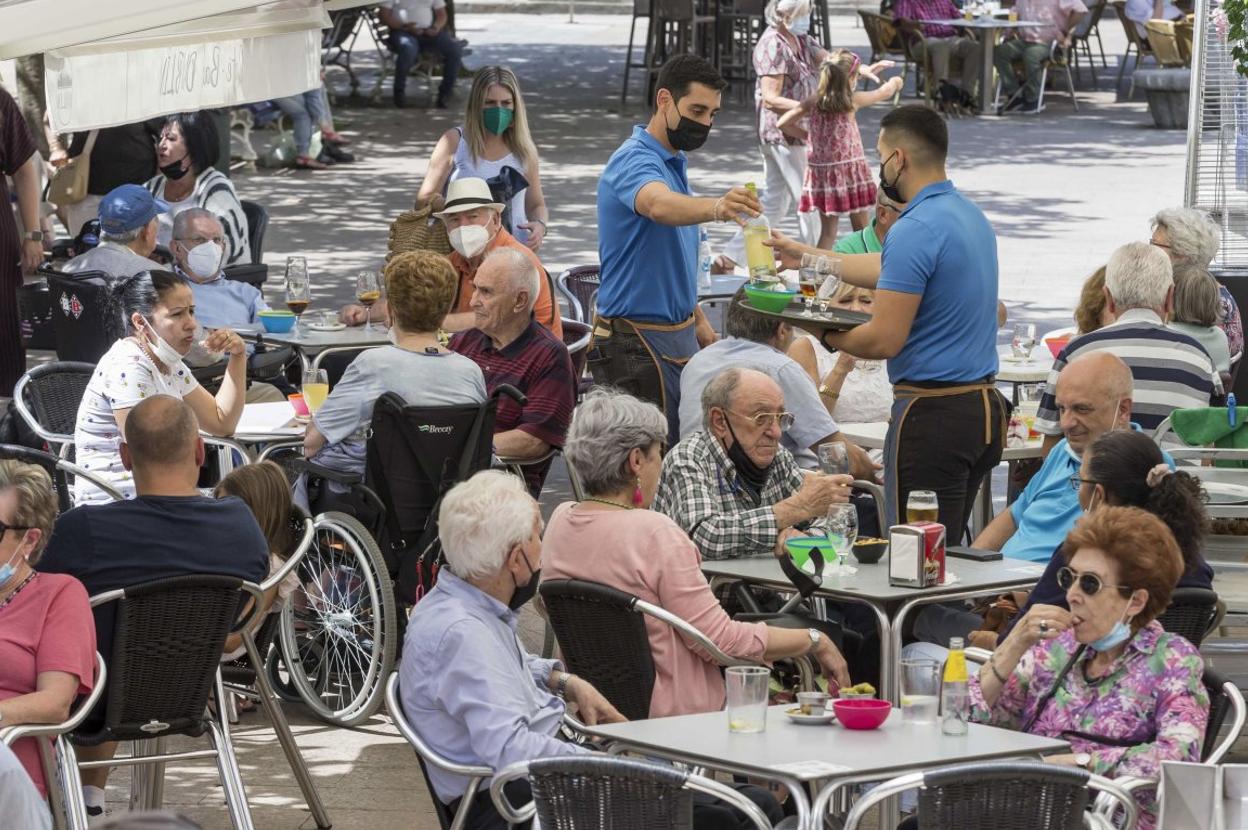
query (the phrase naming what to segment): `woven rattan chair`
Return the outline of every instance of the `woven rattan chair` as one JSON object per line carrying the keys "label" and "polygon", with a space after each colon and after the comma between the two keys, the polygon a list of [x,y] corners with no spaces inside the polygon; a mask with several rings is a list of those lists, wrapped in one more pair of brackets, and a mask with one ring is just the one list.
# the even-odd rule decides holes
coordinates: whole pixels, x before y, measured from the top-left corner
{"label": "woven rattan chair", "polygon": [[[1040,762],[983,762],[954,765],[897,777],[875,787],[854,805],[845,820],[844,830],[859,830],[866,815],[883,800],[908,790],[918,789],[918,825],[921,830],[957,828],[961,830],[1077,830],[1084,826],[1084,813],[1092,801],[1090,789],[1106,794],[1118,804],[1126,818],[1121,830],[1130,830],[1136,825],[1137,807],[1131,796],[1113,781],[1078,768],[1057,766]],[[828,787],[815,803],[815,817],[826,815],[830,800],[841,788]]]}
{"label": "woven rattan chair", "polygon": [[571,267],[556,277],[556,287],[569,304],[569,311],[574,319],[592,326],[596,303],[596,298],[600,285],[600,268],[596,265]]}
{"label": "woven rattan chair", "polygon": [[[512,825],[532,819],[535,811],[543,830],[575,830],[592,827],[692,829],[692,793],[696,791],[711,795],[744,814],[756,829],[770,830],[772,824],[759,808],[747,798],[724,784],[668,766],[630,759],[592,755],[541,759],[512,765],[496,775],[490,785],[490,794],[500,815]],[[503,789],[508,782],[527,777],[531,783],[533,804],[518,808],[508,802]]]}
{"label": "woven rattan chair", "polygon": [[60,452],[73,443],[77,413],[87,386],[95,370],[94,363],[73,361],[53,361],[35,367],[19,378],[14,390],[14,406],[18,414],[36,434],[50,445],[53,452]]}
{"label": "woven rattan chair", "polygon": [[[1132,71],[1133,75],[1144,57],[1155,57],[1147,40],[1139,33],[1135,23],[1126,16],[1125,3],[1114,2],[1113,7],[1123,27],[1127,42],[1127,46],[1120,62],[1115,84],[1115,90],[1120,90],[1128,59],[1133,49],[1135,50],[1135,61]],[[1129,100],[1134,95],[1134,77],[1132,77],[1127,96]]]}
{"label": "woven rattan chair", "polygon": [[1184,587],[1175,589],[1168,607],[1157,619],[1166,631],[1181,635],[1198,648],[1209,634],[1216,629],[1225,615],[1226,609],[1214,590]]}
{"label": "woven rattan chair", "polygon": [[[157,580],[91,597],[92,609],[115,603],[112,652],[108,660],[109,676],[103,702],[72,737],[77,745],[95,745],[112,741],[136,742],[132,756],[80,763],[81,768],[144,766],[132,774],[132,807],[158,809],[162,799],[164,761],[214,757],[234,828],[249,830],[253,827],[241,777],[230,738],[206,713],[208,699],[216,690],[221,710],[219,664],[226,635],[235,627],[247,623],[248,613],[238,622],[240,608],[247,597],[258,603],[262,594],[259,586],[234,577],[215,575],[192,575]],[[200,737],[207,731],[212,749],[165,754],[163,744],[168,735]],[[71,764],[66,787],[80,786],[77,771]]]}
{"label": "woven rattan chair", "polygon": [[1098,0],[1090,4],[1088,13],[1079,21],[1071,35],[1071,48],[1075,74],[1080,72],[1080,56],[1081,50],[1086,58],[1091,76],[1093,89],[1098,87],[1096,71],[1091,45],[1091,38],[1096,37],[1103,68],[1108,66],[1099,30],[1099,24],[1108,0]]}

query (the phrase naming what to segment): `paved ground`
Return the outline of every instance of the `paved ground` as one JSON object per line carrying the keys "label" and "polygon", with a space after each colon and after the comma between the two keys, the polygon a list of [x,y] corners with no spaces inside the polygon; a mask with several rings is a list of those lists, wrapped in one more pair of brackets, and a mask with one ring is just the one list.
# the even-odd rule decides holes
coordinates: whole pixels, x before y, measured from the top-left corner
{"label": "paved ground", "polygon": [[[1147,218],[1159,208],[1181,202],[1185,135],[1153,129],[1143,102],[1114,103],[1112,68],[1100,71],[1102,91],[1080,92],[1077,115],[1064,95],[1054,94],[1047,112],[1037,117],[966,119],[950,122],[953,145],[950,172],[957,184],[982,205],[998,231],[1003,296],[1014,318],[1052,327],[1066,323],[1081,282],[1120,243],[1145,236]],[[603,162],[635,122],[643,120],[634,89],[629,110],[619,112],[620,75],[629,18],[618,16],[540,16],[491,14],[459,16],[460,32],[474,44],[469,64],[509,63],[521,76],[543,165],[543,183],[551,209],[551,233],[541,255],[551,271],[595,260],[594,191]],[[264,172],[238,175],[239,194],[267,205],[272,215],[265,255],[278,274],[285,255],[307,255],[315,284],[314,307],[334,308],[352,297],[354,272],[382,264],[389,221],[411,204],[436,137],[460,121],[456,112],[371,106],[357,100],[337,107],[340,128],[354,139],[360,163],[323,172]],[[383,716],[354,731],[329,729],[289,707],[300,741],[337,828],[422,830],[437,827],[412,754]],[[246,715],[236,742],[258,828],[292,828],[313,826],[282,757],[259,714]],[[729,100],[705,149],[694,156],[690,176],[698,190],[710,194],[761,176],[749,104]],[[201,764],[169,770],[167,801],[212,828],[229,826],[211,766]],[[850,17],[833,20],[835,44],[866,50],[866,37]],[[553,475],[543,502],[547,511],[567,495],[561,470]],[[1107,53],[1120,55],[1125,41],[1115,20],[1104,23]],[[863,138],[872,146],[882,109],[862,114]],[[270,300],[281,302],[278,278],[269,287]],[[727,231],[716,228],[711,239],[722,243]],[[525,635],[535,649],[535,625]]]}

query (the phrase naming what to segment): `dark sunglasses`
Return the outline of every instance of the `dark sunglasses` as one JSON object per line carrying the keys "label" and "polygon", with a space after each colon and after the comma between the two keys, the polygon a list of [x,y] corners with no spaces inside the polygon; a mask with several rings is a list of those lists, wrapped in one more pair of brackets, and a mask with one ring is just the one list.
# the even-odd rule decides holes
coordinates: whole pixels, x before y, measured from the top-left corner
{"label": "dark sunglasses", "polygon": [[1129,596],[1134,589],[1124,586],[1107,584],[1102,582],[1098,575],[1091,573],[1079,573],[1064,565],[1057,572],[1056,576],[1059,587],[1064,591],[1069,591],[1077,582],[1081,592],[1085,595],[1090,597],[1095,595],[1103,588],[1109,588],[1116,589],[1125,596]]}

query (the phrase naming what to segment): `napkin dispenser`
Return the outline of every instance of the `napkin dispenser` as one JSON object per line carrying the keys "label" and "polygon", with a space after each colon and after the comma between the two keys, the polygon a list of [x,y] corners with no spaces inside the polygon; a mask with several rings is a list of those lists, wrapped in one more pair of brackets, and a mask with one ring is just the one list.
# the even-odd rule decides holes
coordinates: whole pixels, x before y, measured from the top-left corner
{"label": "napkin dispenser", "polygon": [[891,526],[889,530],[889,585],[911,587],[931,587],[943,583],[945,576],[945,561],[946,531],[942,524],[931,522],[918,522]]}

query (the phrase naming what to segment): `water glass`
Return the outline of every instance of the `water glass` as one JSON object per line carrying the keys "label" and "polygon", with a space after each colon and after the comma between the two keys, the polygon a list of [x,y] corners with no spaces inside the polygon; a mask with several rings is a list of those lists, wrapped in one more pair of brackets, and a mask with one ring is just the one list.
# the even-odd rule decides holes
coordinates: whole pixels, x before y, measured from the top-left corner
{"label": "water glass", "polygon": [[818,445],[817,450],[819,466],[822,473],[831,475],[836,474],[849,474],[850,466],[847,448],[844,442],[836,441],[830,441]]}
{"label": "water glass", "polygon": [[826,314],[829,303],[839,290],[842,283],[839,277],[841,264],[841,260],[837,258],[819,257],[815,265],[820,283],[816,296],[821,314]]}
{"label": "water glass", "polygon": [[1017,360],[1029,360],[1036,343],[1036,324],[1020,323],[1014,327],[1011,345],[1013,357]]}
{"label": "water glass", "polygon": [[770,675],[768,668],[749,666],[733,666],[725,669],[725,679],[727,699],[726,707],[729,730],[733,733],[760,733],[765,731]]}
{"label": "water glass", "polygon": [[828,512],[825,525],[826,532],[838,558],[837,563],[838,567],[844,564],[858,536],[858,523],[856,506],[852,503],[831,504]]}
{"label": "water glass", "polygon": [[901,659],[899,667],[900,695],[903,722],[914,723],[936,723],[939,705],[941,685],[941,664],[934,659]]}

